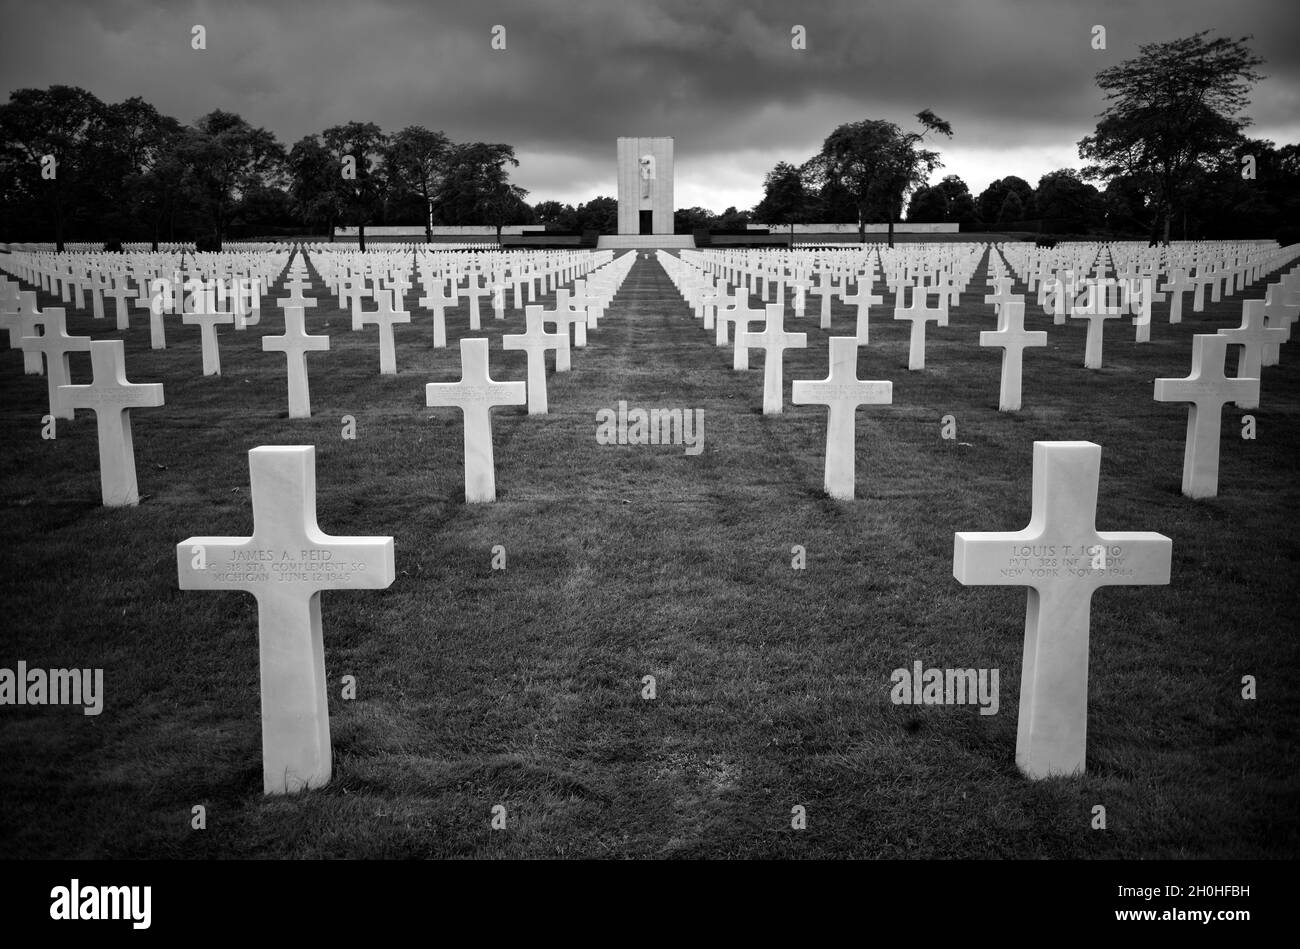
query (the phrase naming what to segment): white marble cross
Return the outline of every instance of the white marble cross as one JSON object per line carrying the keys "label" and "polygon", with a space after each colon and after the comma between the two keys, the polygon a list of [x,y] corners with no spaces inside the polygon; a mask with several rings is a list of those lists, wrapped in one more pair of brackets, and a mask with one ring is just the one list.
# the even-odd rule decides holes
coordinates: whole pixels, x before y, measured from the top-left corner
{"label": "white marble cross", "polygon": [[218,325],[233,324],[235,319],[234,314],[230,312],[222,312],[215,304],[215,294],[203,293],[195,293],[194,298],[195,306],[199,308],[197,312],[182,314],[182,322],[189,325],[199,325],[201,332],[201,341],[203,372],[204,376],[221,374],[219,347],[216,330]]}
{"label": "white marble cross", "polygon": [[89,409],[96,413],[102,501],[104,506],[130,506],[138,504],[139,500],[129,409],[143,407],[158,407],[164,405],[163,384],[136,384],[126,381],[123,340],[103,340],[91,342],[90,349],[94,381],[88,385],[60,385],[60,397],[69,409]]}
{"label": "white marble cross", "polygon": [[[1291,293],[1282,282],[1267,286],[1264,310],[1267,326],[1284,330],[1286,334],[1285,341],[1290,339],[1292,325],[1300,316],[1300,294]],[[1277,365],[1280,360],[1280,343],[1267,343],[1265,347],[1261,366],[1267,367]]]}
{"label": "white marble cross", "polygon": [[502,345],[504,350],[523,350],[527,357],[527,401],[529,414],[547,414],[548,410],[545,363],[545,351],[550,349],[558,351],[562,346],[567,348],[568,335],[545,332],[543,324],[543,308],[539,305],[527,305],[525,309],[526,331],[522,334],[510,334],[502,336]]}
{"label": "white marble cross", "polygon": [[806,298],[808,290],[813,286],[805,271],[797,270],[789,282],[792,290],[792,306],[796,318],[804,318],[806,311]]}
{"label": "white marble cross", "polygon": [[182,590],[245,591],[257,597],[261,680],[264,794],[285,794],[326,785],[331,777],[332,764],[324,658],[321,593],[325,590],[385,589],[395,580],[393,539],[389,537],[336,537],[325,534],[317,524],[314,446],[263,446],[249,451],[253,528],[251,537],[191,537],[176,546],[179,585]]}
{"label": "white marble cross", "polygon": [[1258,378],[1228,378],[1225,371],[1226,349],[1230,341],[1223,334],[1198,334],[1193,336],[1191,375],[1183,379],[1163,378],[1155,380],[1154,401],[1191,403],[1188,414],[1181,493],[1192,498],[1207,498],[1217,496],[1222,407],[1228,402],[1258,402],[1260,383]]}
{"label": "white marble cross", "polygon": [[954,539],[954,577],[964,585],[1029,586],[1027,605],[1015,763],[1024,774],[1033,779],[1084,773],[1086,751],[1089,632],[1092,595],[1106,585],[1167,585],[1170,578],[1172,541],[1154,532],[1098,532],[1095,526],[1102,447],[1090,442],[1036,442],[1033,453],[1032,515],[1028,527],[1016,532],[956,532]]}
{"label": "white marble cross", "polygon": [[837,292],[832,275],[827,271],[823,270],[818,272],[818,281],[812,293],[821,297],[820,314],[820,328],[824,330],[831,328],[831,308],[832,300]]}
{"label": "white marble cross", "polygon": [[1179,324],[1182,319],[1182,299],[1184,291],[1196,289],[1199,285],[1188,278],[1186,269],[1172,269],[1164,286],[1160,288],[1161,292],[1169,292],[1173,294],[1170,300],[1169,324]]}
{"label": "white marble cross", "polygon": [[784,303],[766,303],[766,322],[762,332],[737,333],[737,345],[741,346],[741,336],[746,347],[762,348],[765,354],[764,367],[763,415],[781,414],[783,405],[783,355],[785,350],[791,348],[804,348],[808,345],[806,333],[788,333],[783,328]]}
{"label": "white marble cross", "polygon": [[286,288],[290,293],[289,298],[277,298],[275,302],[282,309],[296,308],[301,310],[307,308],[316,307],[318,303],[317,299],[304,297],[301,291],[308,286],[297,279],[286,283]]}
{"label": "white marble cross", "polygon": [[983,347],[999,347],[1003,349],[999,406],[999,411],[1017,411],[1021,409],[1022,397],[1023,353],[1025,348],[1047,346],[1047,333],[1042,331],[1026,331],[1024,327],[1025,305],[1024,300],[1007,298],[1000,305],[999,330],[980,332],[979,345]]}
{"label": "white marble cross", "polygon": [[8,332],[8,344],[10,349],[20,349],[23,334],[22,321],[19,315],[20,300],[19,295],[19,286],[17,282],[11,282],[0,276],[0,328]]}
{"label": "white marble cross", "polygon": [[1054,325],[1061,325],[1065,324],[1070,314],[1075,294],[1075,283],[1073,270],[1064,270],[1056,272],[1051,280],[1045,281],[1043,294],[1045,303],[1047,297],[1050,293],[1053,319]]}
{"label": "white marble cross", "polygon": [[901,306],[902,295],[905,291],[906,285],[900,290],[894,313],[894,320],[906,320],[911,322],[908,370],[923,370],[925,366],[926,344],[926,322],[933,320],[940,326],[947,326],[947,308],[928,309],[928,288],[920,283],[912,287],[911,304],[905,308]]}
{"label": "white marble cross", "polygon": [[1135,342],[1149,342],[1152,319],[1152,307],[1154,302],[1163,302],[1165,296],[1156,292],[1154,288],[1155,282],[1152,276],[1132,277],[1128,284],[1128,300],[1130,311],[1134,314]]}
{"label": "white marble cross", "polygon": [[377,303],[377,311],[362,311],[360,323],[362,327],[373,323],[378,326],[380,337],[380,373],[387,375],[397,374],[395,359],[394,325],[410,323],[410,312],[394,310],[392,292],[385,290],[377,290],[373,293]]}
{"label": "white marble cross", "polygon": [[1086,282],[1088,301],[1084,307],[1073,311],[1072,317],[1088,320],[1089,324],[1086,337],[1084,364],[1084,368],[1097,369],[1102,367],[1103,356],[1104,322],[1108,319],[1117,319],[1122,315],[1118,307],[1111,307],[1109,290],[1116,285],[1108,277]]}
{"label": "white marble cross", "polygon": [[567,337],[572,327],[572,347],[583,348],[587,345],[587,332],[588,318],[584,300],[578,301],[571,299],[569,289],[557,288],[555,292],[556,300],[556,313],[552,315],[548,314],[548,318],[557,323],[557,331],[562,331]]}
{"label": "white marble cross", "polygon": [[460,342],[462,373],[460,381],[453,383],[430,383],[425,386],[426,405],[459,407],[463,412],[465,496],[467,503],[492,502],[496,499],[491,422],[491,408],[495,406],[522,405],[527,402],[527,387],[523,381],[502,382],[489,377],[489,341],[485,338],[462,338]]}
{"label": "white marble cross", "polygon": [[447,307],[456,305],[460,295],[454,286],[449,289],[449,280],[445,278],[433,278],[432,287],[426,295],[418,299],[417,304],[431,311],[434,322],[434,348],[446,348],[446,328],[445,311]]}
{"label": "white marble cross", "polygon": [[714,301],[714,317],[715,345],[721,347],[729,344],[728,329],[731,324],[727,313],[743,305],[747,308],[747,297],[738,290],[733,292],[727,292],[719,291],[718,295]]}
{"label": "white marble cross", "polygon": [[470,329],[476,331],[481,329],[481,316],[479,300],[480,296],[487,292],[487,287],[480,283],[480,274],[475,271],[471,271],[466,274],[467,285],[464,291],[457,291],[469,296],[469,321]]}
{"label": "white marble cross", "polygon": [[792,383],[792,405],[823,404],[828,407],[824,487],[829,496],[838,500],[853,500],[855,492],[856,410],[860,405],[892,404],[892,383],[888,381],[866,381],[857,379],[857,355],[859,343],[856,337],[830,337],[829,342],[829,375],[823,380],[797,380]]}
{"label": "white marble cross", "polygon": [[[1241,346],[1236,377],[1261,380],[1264,351],[1268,345],[1279,345],[1287,340],[1288,331],[1281,328],[1271,328],[1266,325],[1264,300],[1251,299],[1242,302],[1242,319],[1239,327],[1228,329],[1219,329],[1218,334],[1227,338],[1230,345]],[[1239,409],[1256,409],[1259,405],[1258,386],[1254,394],[1234,401]]]}
{"label": "white marble cross", "polygon": [[309,335],[306,330],[304,308],[286,304],[285,300],[276,300],[283,310],[285,330],[282,335],[274,336],[266,335],[262,337],[262,351],[284,353],[286,358],[288,386],[288,414],[290,418],[307,418],[311,416],[308,372],[305,356],[308,351],[327,351],[330,347],[330,338],[326,335]]}
{"label": "white marble cross", "polygon": [[883,304],[883,297],[873,294],[873,275],[860,275],[855,287],[855,294],[841,292],[841,299],[846,305],[856,306],[856,338],[861,345],[869,342],[869,306]]}
{"label": "white marble cross", "polygon": [[1000,277],[994,279],[995,292],[985,296],[984,302],[994,306],[999,328],[1003,327],[1003,305],[1007,303],[1024,300],[1021,296],[1012,292],[1013,280],[1009,277]]}
{"label": "white marble cross", "polygon": [[[735,307],[717,311],[717,319],[731,324],[734,328],[732,332],[734,349],[733,354],[733,371],[744,371],[749,369],[748,347],[743,339],[750,334],[749,325],[766,319],[765,311],[752,309],[748,306],[748,295],[742,293],[744,301]],[[725,338],[726,332],[725,328],[718,333]]]}
{"label": "white marble cross", "polygon": [[579,279],[574,281],[572,290],[557,290],[557,303],[561,298],[562,291],[566,296],[567,306],[572,310],[582,315],[584,321],[575,324],[574,335],[574,346],[585,347],[587,339],[587,330],[596,328],[595,301],[589,298],[587,292],[587,284],[585,279]]}
{"label": "white marble cross", "polygon": [[370,295],[366,285],[366,278],[361,275],[350,275],[339,280],[339,305],[341,309],[349,309],[352,315],[354,331],[360,328],[355,323],[360,314],[360,300]]}
{"label": "white marble cross", "polygon": [[105,288],[103,295],[115,301],[115,317],[117,330],[124,330],[129,329],[129,310],[126,301],[132,297],[132,291],[124,280],[119,284],[115,283],[110,287]]}
{"label": "white marble cross", "polygon": [[17,310],[18,340],[17,346],[23,350],[24,370],[25,375],[44,375],[44,363],[42,353],[35,349],[24,346],[22,342],[24,337],[36,337],[45,331],[44,313],[38,309],[37,291],[20,291]]}
{"label": "white marble cross", "polygon": [[92,341],[90,337],[71,336],[67,333],[65,308],[46,308],[38,315],[36,323],[44,329],[43,335],[25,335],[21,341],[25,352],[36,353],[38,358],[44,358],[44,373],[47,379],[50,414],[57,419],[71,419],[75,417],[72,408],[64,403],[61,393],[61,388],[70,384],[70,352],[89,352]]}

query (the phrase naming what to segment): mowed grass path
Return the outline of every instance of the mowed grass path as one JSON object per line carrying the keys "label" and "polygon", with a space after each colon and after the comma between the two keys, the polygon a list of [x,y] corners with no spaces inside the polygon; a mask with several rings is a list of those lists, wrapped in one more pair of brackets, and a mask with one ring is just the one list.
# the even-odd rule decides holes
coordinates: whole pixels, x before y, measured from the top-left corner
{"label": "mowed grass path", "polygon": [[[331,335],[332,350],[310,356],[313,419],[287,420],[284,356],[260,351],[260,336],[284,327],[271,291],[259,327],[220,330],[223,377],[202,377],[197,328],[169,321],[167,350],[151,352],[143,310],[126,333],[70,309],[71,332],[126,340],[128,378],[166,384],[166,407],[132,413],[142,505],[127,510],[100,507],[94,417],[83,412],[44,442],[45,380],[23,376],[20,353],[0,352],[4,617],[2,666],[105,668],[105,712],[96,718],[68,708],[0,707],[0,855],[30,857],[1295,857],[1298,851],[1297,443],[1300,438],[1296,342],[1265,375],[1256,441],[1239,438],[1241,410],[1225,411],[1219,499],[1193,503],[1179,494],[1186,407],[1153,402],[1151,380],[1188,374],[1192,334],[1238,324],[1241,294],[1171,326],[1159,304],[1150,344],[1134,345],[1132,326],[1107,323],[1104,370],[1083,370],[1084,320],[1058,328],[1030,302],[1028,328],[1049,330],[1049,346],[1025,354],[1024,412],[997,413],[999,352],[975,345],[994,320],[980,273],[945,328],[930,327],[926,371],[907,371],[907,324],[891,320],[892,294],[875,310],[859,376],[894,381],[894,404],[858,410],[857,501],[832,503],[821,491],[826,409],[789,405],[789,381],[825,377],[828,336],[852,334],[852,310],[838,304],[829,334],[810,316],[786,326],[808,334],[808,349],[786,353],[785,414],[761,415],[762,352],[742,374],[689,313],[654,259],[640,259],[570,374],[549,374],[550,415],[498,408],[494,417],[498,503],[463,503],[460,412],[424,407],[424,383],[459,379],[458,338],[469,334],[466,305],[450,312],[447,350],[433,349],[431,318],[407,295],[413,323],[397,327],[397,377],[379,377],[376,329],[354,332],[316,278],[308,331]],[[389,590],[323,594],[335,774],[328,788],[289,798],[262,797],[256,607],[251,595],[179,591],[173,546],[190,535],[250,533],[247,450],[271,444],[316,444],[319,525],[329,534],[394,536],[398,579]],[[1171,586],[1102,589],[1093,601],[1087,776],[1030,783],[1013,766],[1026,591],[1021,588],[964,588],[951,577],[954,530],[1019,530],[1029,519],[1033,440],[1087,439],[1103,445],[1099,530],[1158,530],[1174,539]],[[912,665],[1000,669],[1000,710],[889,704],[890,672]],[[634,407],[704,409],[704,451],[596,444],[596,413],[622,400]],[[501,332],[522,332],[522,313],[498,322],[486,313],[494,377],[524,379],[524,354],[500,349]],[[1242,675],[1258,676],[1259,700],[1241,699]],[[958,441],[940,439],[942,415],[956,416]],[[189,829],[193,805],[207,807],[207,831]],[[1095,804],[1107,807],[1108,830],[1089,829]],[[489,569],[493,545],[507,548],[507,570]],[[89,359],[73,356],[74,382],[89,381]],[[357,677],[358,699],[341,700],[342,676]],[[508,829],[489,829],[495,804],[507,807]],[[807,548],[807,570],[791,570],[792,545]],[[356,416],[357,440],[341,439],[341,416]],[[790,829],[792,806],[807,808],[807,830]],[[657,699],[640,698],[645,675],[657,677]]]}

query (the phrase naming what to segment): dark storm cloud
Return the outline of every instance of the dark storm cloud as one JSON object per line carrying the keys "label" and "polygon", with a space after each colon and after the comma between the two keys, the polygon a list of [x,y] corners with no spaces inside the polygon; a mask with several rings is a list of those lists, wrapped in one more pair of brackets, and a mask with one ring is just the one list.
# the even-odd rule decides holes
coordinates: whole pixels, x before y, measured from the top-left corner
{"label": "dark storm cloud", "polygon": [[[955,137],[938,143],[947,164],[978,188],[998,174],[1016,173],[1030,179],[1061,164],[1079,164],[1075,147],[1105,105],[1093,79],[1099,69],[1133,56],[1141,43],[1166,41],[1207,27],[1232,38],[1253,33],[1252,47],[1268,60],[1249,109],[1257,133],[1287,142],[1300,136],[1300,59],[1289,1],[1048,3],[1025,0],[968,0],[964,2],[838,3],[552,0],[459,3],[401,2],[152,3],[115,0],[0,3],[6,28],[0,74],[5,89],[63,83],[83,86],[109,102],[139,94],[182,121],[221,107],[273,130],[286,143],[340,121],[370,120],[391,132],[411,123],[445,130],[455,140],[505,141],[515,145],[523,163],[515,176],[538,197],[577,199],[613,188],[614,139],[622,134],[675,136],[680,203],[752,204],[763,172],[779,159],[801,161],[840,122],[879,117],[910,125],[915,112],[928,107],[953,123]],[[808,51],[791,50],[790,29],[795,22],[808,28]],[[207,52],[190,49],[190,27],[198,22],[208,30]],[[1107,26],[1108,50],[1090,49],[1092,25]],[[507,51],[488,48],[493,25],[507,27]]]}

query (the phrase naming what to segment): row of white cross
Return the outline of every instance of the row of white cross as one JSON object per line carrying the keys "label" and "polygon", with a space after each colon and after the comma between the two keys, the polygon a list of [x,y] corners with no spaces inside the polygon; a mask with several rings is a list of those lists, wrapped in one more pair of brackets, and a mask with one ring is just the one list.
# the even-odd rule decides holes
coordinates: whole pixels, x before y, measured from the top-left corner
{"label": "row of white cross", "polygon": [[[20,291],[19,284],[0,278],[0,329],[7,330],[10,347],[23,350],[26,373],[46,376],[51,420],[73,418],[75,408],[96,409],[100,424],[101,485],[104,505],[115,506],[139,503],[128,408],[162,406],[162,386],[127,383],[122,341],[73,336],[67,330],[65,308],[55,306],[38,311],[35,291]],[[573,289],[557,288],[555,310],[527,306],[524,333],[503,336],[503,349],[525,351],[528,362],[527,402],[529,414],[545,414],[548,409],[544,352],[555,350],[557,372],[571,369],[570,345],[583,347],[617,290],[631,263],[630,258],[593,271],[581,268],[587,277],[574,281]],[[284,313],[284,334],[262,336],[262,350],[284,353],[286,359],[290,418],[310,418],[310,396],[306,354],[329,350],[329,336],[308,334],[304,312],[317,301],[303,295],[310,284],[305,262],[299,256],[284,286],[289,296],[275,300]],[[486,339],[461,341],[464,378],[445,404],[467,407],[466,445],[487,446],[485,451],[466,452],[466,494],[469,501],[491,501],[495,497],[489,428],[469,423],[487,403],[476,385],[496,385],[487,377]],[[256,313],[238,321],[238,311],[224,311],[213,303],[218,294],[202,292],[202,283],[189,301],[199,312],[183,312],[182,320],[200,325],[205,375],[220,375],[216,327],[234,322],[238,330],[258,322]],[[378,310],[362,312],[357,328],[375,323],[380,329],[380,373],[396,373],[393,325],[411,320],[410,312],[394,310],[391,292],[377,292]],[[91,353],[94,381],[88,386],[71,386],[70,357],[75,351]],[[163,289],[151,302],[151,337],[155,349],[166,345],[161,326],[163,314],[172,307]],[[435,331],[446,345],[441,309],[435,313]],[[440,390],[435,383],[428,398],[436,399]],[[556,333],[544,330],[547,322],[556,324]]]}
{"label": "row of white cross", "polygon": [[[1265,300],[1243,300],[1241,325],[1193,337],[1192,372],[1186,379],[1157,379],[1154,400],[1190,403],[1182,489],[1189,498],[1214,497],[1218,489],[1219,445],[1222,406],[1230,402],[1242,409],[1258,409],[1262,368],[1277,364],[1281,345],[1290,338],[1291,326],[1300,316],[1300,270],[1266,288]],[[714,329],[716,345],[727,345],[729,327],[735,327],[733,370],[748,370],[748,349],[764,349],[763,413],[770,415],[782,412],[784,351],[807,346],[806,334],[784,330],[784,307],[779,301],[756,311],[749,307],[749,293],[742,284],[733,294],[721,278],[710,277],[698,257],[684,251],[680,259],[660,250],[659,260],[707,330]],[[890,403],[892,396],[891,382],[857,380],[857,347],[867,342],[867,307],[880,301],[864,278],[856,294],[842,294],[841,299],[858,307],[854,337],[830,337],[830,375],[820,382],[794,381],[791,402],[829,405],[824,489],[833,499],[852,499],[855,491],[853,415],[859,405]],[[991,277],[996,291],[983,299],[996,308],[998,329],[980,332],[979,344],[1003,349],[999,410],[1019,411],[1022,400],[1023,356],[1025,348],[1047,346],[1047,332],[1025,330],[1025,299],[1013,292],[1011,277]],[[1121,316],[1121,309],[1102,302],[1113,283],[1105,279],[1085,282],[1090,302],[1070,315],[1090,320],[1083,365],[1092,369],[1100,366],[1103,321]],[[924,369],[926,321],[947,325],[947,299],[935,311],[926,307],[927,287],[913,287],[911,307],[895,306],[894,318],[912,322],[908,369]],[[1143,286],[1129,290],[1140,342],[1149,340],[1152,294],[1148,279]],[[1241,347],[1236,378],[1226,376],[1226,349],[1230,345]],[[763,321],[761,332],[750,331],[751,322]]]}

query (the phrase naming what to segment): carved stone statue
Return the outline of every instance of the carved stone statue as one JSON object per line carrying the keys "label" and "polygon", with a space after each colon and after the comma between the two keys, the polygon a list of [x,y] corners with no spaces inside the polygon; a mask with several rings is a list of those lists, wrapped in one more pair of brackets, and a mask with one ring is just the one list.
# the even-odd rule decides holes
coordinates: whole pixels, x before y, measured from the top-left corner
{"label": "carved stone statue", "polygon": [[646,198],[650,197],[651,182],[655,177],[655,158],[651,155],[643,155],[639,161],[641,183],[641,197]]}

